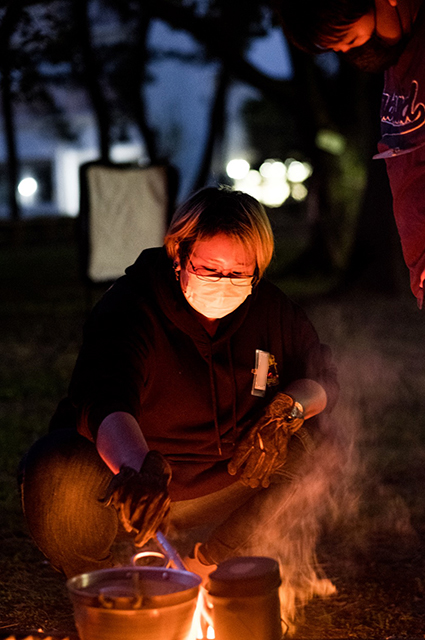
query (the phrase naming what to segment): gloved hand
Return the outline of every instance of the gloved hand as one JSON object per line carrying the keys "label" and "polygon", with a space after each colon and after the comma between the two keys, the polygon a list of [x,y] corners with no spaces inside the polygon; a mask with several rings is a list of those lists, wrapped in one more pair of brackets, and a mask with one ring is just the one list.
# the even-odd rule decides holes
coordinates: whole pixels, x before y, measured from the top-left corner
{"label": "gloved hand", "polygon": [[171,468],[166,459],[157,451],[152,450],[148,452],[139,472],[123,464],[118,474],[113,477],[107,489],[106,496],[100,501],[107,506],[112,505],[116,508],[119,518],[127,532],[137,532],[134,542],[138,546],[142,546],[155,535],[159,528],[165,532],[167,528],[170,505],[170,500],[167,489],[171,479]]}
{"label": "gloved hand", "polygon": [[228,472],[233,476],[242,468],[241,480],[245,485],[255,488],[260,485],[266,489],[270,484],[270,478],[276,470],[282,467],[286,460],[288,443],[293,433],[303,425],[304,418],[298,418],[291,415],[295,403],[291,397],[283,393],[278,393],[266,409],[263,416],[259,420],[238,442],[232,458],[228,465]]}

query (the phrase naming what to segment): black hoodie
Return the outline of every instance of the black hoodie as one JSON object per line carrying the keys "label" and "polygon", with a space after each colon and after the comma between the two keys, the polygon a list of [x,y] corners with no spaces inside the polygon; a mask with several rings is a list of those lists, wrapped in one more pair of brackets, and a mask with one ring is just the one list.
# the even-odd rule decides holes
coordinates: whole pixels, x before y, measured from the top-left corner
{"label": "black hoodie", "polygon": [[[69,396],[78,412],[78,432],[94,441],[101,421],[112,412],[125,411],[133,415],[139,423],[149,447],[163,453],[171,463],[173,474],[169,492],[173,500],[191,499],[223,488],[237,479],[227,473],[227,463],[231,457],[236,438],[255,422],[264,407],[277,392],[296,379],[309,378],[318,381],[328,394],[328,411],[335,404],[338,387],[329,349],[320,343],[316,332],[300,307],[289,300],[277,287],[263,279],[240,307],[222,319],[214,337],[210,337],[194,314],[182,293],[164,248],[147,249],[96,305],[85,327],[83,343],[71,381]],[[256,349],[267,351],[275,357],[279,378],[277,385],[268,387],[264,399],[251,394]]]}

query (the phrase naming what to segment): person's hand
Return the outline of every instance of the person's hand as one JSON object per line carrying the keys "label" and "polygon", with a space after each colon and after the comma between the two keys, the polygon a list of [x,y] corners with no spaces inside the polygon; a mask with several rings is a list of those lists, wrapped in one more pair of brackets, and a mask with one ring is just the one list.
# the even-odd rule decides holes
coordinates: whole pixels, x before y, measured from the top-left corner
{"label": "person's hand", "polygon": [[119,473],[112,478],[102,502],[106,506],[113,505],[117,511],[120,520],[127,532],[136,532],[134,543],[138,546],[142,546],[155,535],[159,528],[165,532],[167,528],[170,505],[170,500],[167,489],[171,479],[171,467],[165,458],[157,451],[152,450],[148,452],[139,472],[123,464]]}
{"label": "person's hand", "polygon": [[259,420],[238,442],[232,458],[228,465],[228,471],[232,476],[242,469],[240,478],[243,484],[255,488],[260,485],[265,488],[269,487],[271,477],[275,471],[283,466],[286,460],[288,443],[293,433],[303,425],[304,417],[294,417],[293,412],[295,402],[291,397],[283,393],[279,393],[267,407],[264,414]]}

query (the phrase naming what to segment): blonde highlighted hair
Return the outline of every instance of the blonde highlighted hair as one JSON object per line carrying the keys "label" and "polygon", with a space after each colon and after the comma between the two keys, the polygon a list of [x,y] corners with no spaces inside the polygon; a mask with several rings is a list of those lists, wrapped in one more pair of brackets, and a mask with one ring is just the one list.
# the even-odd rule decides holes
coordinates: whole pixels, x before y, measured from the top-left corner
{"label": "blonde highlighted hair", "polygon": [[196,241],[213,237],[219,234],[224,234],[236,239],[244,246],[252,250],[256,258],[256,275],[258,280],[262,277],[272,258],[274,249],[274,241],[272,229],[264,207],[252,196],[225,186],[219,187],[207,187],[197,192],[177,208],[172,219],[164,240],[168,256],[175,262],[178,258],[183,268]]}

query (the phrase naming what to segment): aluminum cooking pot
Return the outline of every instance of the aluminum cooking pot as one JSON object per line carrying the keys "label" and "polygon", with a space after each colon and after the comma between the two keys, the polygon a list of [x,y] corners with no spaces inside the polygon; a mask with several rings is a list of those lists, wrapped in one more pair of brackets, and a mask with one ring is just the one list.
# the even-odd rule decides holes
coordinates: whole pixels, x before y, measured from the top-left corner
{"label": "aluminum cooking pot", "polygon": [[196,607],[201,578],[195,574],[187,571],[158,567],[127,567],[100,570],[75,576],[67,581],[67,587],[74,609],[74,617],[80,640],[188,640]]}

